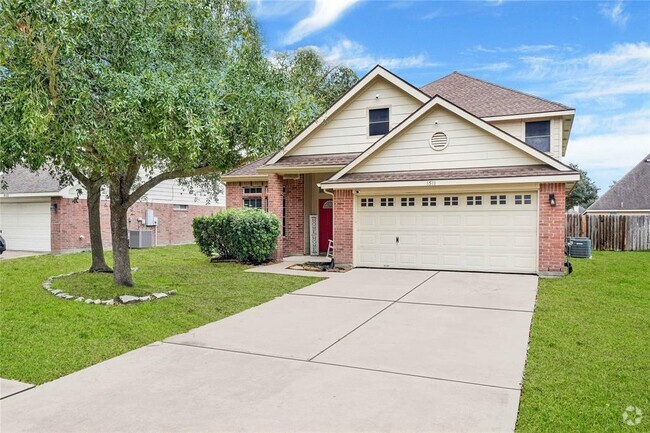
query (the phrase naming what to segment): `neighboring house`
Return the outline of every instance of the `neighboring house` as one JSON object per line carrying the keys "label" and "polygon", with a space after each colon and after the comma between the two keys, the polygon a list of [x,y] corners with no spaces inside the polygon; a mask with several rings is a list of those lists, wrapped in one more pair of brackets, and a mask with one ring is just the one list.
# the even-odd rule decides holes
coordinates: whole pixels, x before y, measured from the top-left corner
{"label": "neighboring house", "polygon": [[[47,171],[31,172],[24,168],[18,168],[1,176],[7,185],[7,189],[0,189],[0,232],[5,239],[9,250],[19,250],[49,252],[76,251],[90,248],[90,242],[85,194],[77,197],[78,186],[61,187],[57,179],[49,175]],[[141,200],[129,209],[129,230],[153,230],[152,237],[158,245],[193,243],[192,220],[195,216],[213,213],[223,209],[223,196],[216,202],[208,204],[205,196],[191,194],[177,182],[172,180],[163,182],[155,187]],[[111,246],[109,201],[103,193],[101,207],[102,238],[106,248]],[[146,225],[146,213],[150,209],[157,225]]]}
{"label": "neighboring house", "polygon": [[378,65],[280,151],[249,164],[221,177],[226,183],[226,207],[248,206],[266,209],[282,218],[282,234],[278,241],[277,257],[325,252],[329,238],[334,240],[334,261],[362,267],[458,270],[548,274],[562,274],[564,267],[565,218],[565,197],[579,179],[579,174],[560,161],[566,150],[575,111],[569,107],[454,72],[419,89]]}
{"label": "neighboring house", "polygon": [[637,215],[650,214],[650,153],[637,165],[615,184],[586,210],[585,214]]}

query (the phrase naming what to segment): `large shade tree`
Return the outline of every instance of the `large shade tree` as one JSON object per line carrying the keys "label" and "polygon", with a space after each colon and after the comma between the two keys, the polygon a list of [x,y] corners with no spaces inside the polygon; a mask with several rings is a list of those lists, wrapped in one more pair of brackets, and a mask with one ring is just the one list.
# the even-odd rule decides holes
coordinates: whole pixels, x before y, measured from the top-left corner
{"label": "large shade tree", "polygon": [[45,164],[70,173],[81,182],[85,176],[109,185],[114,277],[115,284],[132,285],[127,234],[127,209],[160,182],[170,179],[224,172],[245,160],[271,151],[287,139],[286,120],[303,114],[293,112],[292,98],[283,77],[263,55],[260,39],[245,2],[238,0],[135,0],[112,1],[74,0],[42,1],[3,1],[2,8],[0,70],[0,139],[2,168],[21,163],[34,167]]}
{"label": "large shade tree", "polygon": [[598,199],[598,193],[599,189],[593,180],[588,176],[587,172],[579,168],[578,164],[570,163],[570,167],[580,173],[580,179],[566,199],[566,208],[567,210],[577,205],[587,209],[590,206]]}

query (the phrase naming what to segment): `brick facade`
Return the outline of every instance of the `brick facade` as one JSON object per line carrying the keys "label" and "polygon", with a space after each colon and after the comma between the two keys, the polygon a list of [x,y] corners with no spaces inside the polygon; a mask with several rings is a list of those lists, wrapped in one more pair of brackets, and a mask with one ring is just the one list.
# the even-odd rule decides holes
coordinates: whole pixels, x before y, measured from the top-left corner
{"label": "brick facade", "polygon": [[343,264],[352,264],[353,260],[353,216],[354,198],[352,190],[334,190],[333,213],[334,259],[336,263]]}
{"label": "brick facade", "polygon": [[[564,183],[540,184],[539,207],[539,275],[546,276],[563,275],[564,271],[565,221],[565,203],[566,195]],[[552,208],[549,201],[549,194],[555,194],[556,206]]]}
{"label": "brick facade", "polygon": [[283,179],[284,193],[284,202],[286,207],[285,211],[286,219],[285,223],[286,227],[286,231],[284,239],[284,256],[305,254],[305,214],[304,191],[304,175],[300,175],[298,179]]}
{"label": "brick facade", "polygon": [[[157,245],[185,244],[194,242],[192,230],[192,223],[194,216],[207,215],[220,211],[224,207],[210,206],[188,205],[188,210],[174,210],[172,204],[139,202],[129,208],[128,215],[129,221],[128,226],[129,230],[148,229],[154,229],[150,227],[145,227],[136,220],[140,218],[144,218],[146,209],[153,209],[154,215],[158,218],[157,235]],[[56,204],[57,210],[51,214],[51,248],[53,252],[85,250],[90,248],[90,239],[87,214],[87,203],[85,199],[76,200],[57,197],[51,200],[52,205]],[[110,223],[110,209],[108,200],[101,200],[101,220],[102,236],[104,248],[110,248],[111,244]]]}
{"label": "brick facade", "polygon": [[[268,212],[272,213],[282,220],[283,214],[283,193],[284,181],[282,176],[273,173],[268,175]],[[277,245],[275,255],[275,260],[281,260],[284,256],[284,236],[278,236]]]}

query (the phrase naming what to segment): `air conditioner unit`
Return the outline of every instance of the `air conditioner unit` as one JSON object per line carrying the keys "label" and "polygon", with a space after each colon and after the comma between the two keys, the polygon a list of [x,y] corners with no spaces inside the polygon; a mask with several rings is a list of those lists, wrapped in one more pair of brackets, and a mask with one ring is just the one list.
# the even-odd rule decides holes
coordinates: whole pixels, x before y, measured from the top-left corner
{"label": "air conditioner unit", "polygon": [[591,251],[592,251],[591,239],[586,237],[569,237],[569,242],[571,243],[570,250],[570,256],[577,258],[591,258],[592,255]]}
{"label": "air conditioner unit", "polygon": [[154,246],[154,236],[152,230],[129,230],[129,248],[149,248]]}

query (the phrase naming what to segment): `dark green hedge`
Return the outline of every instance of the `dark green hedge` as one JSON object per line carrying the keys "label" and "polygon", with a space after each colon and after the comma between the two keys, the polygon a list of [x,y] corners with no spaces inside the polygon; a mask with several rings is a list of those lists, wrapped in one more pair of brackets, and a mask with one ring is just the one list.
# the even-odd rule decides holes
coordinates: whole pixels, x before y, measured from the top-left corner
{"label": "dark green hedge", "polygon": [[203,216],[195,218],[193,222],[193,231],[196,242],[200,248],[201,252],[211,257],[218,256],[222,259],[234,259],[246,263],[260,263],[272,259],[276,246],[276,240],[280,233],[280,221],[276,216],[258,209],[242,208],[243,209],[227,209],[211,216]]}

